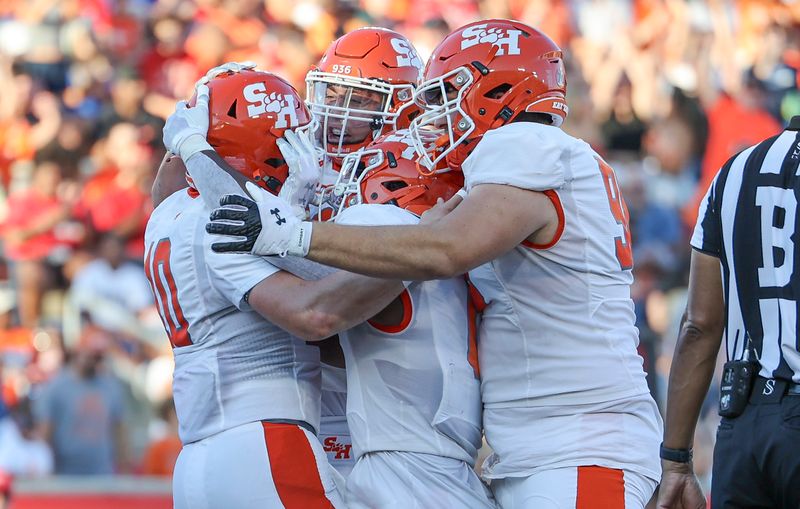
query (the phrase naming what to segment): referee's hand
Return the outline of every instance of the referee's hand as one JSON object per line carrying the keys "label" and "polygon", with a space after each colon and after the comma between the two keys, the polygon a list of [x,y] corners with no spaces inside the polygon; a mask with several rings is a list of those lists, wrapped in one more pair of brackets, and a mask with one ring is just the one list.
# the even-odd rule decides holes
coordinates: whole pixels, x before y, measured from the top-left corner
{"label": "referee's hand", "polygon": [[662,465],[662,476],[658,494],[657,509],[706,509],[706,502],[697,478],[690,463],[679,463],[663,460]]}

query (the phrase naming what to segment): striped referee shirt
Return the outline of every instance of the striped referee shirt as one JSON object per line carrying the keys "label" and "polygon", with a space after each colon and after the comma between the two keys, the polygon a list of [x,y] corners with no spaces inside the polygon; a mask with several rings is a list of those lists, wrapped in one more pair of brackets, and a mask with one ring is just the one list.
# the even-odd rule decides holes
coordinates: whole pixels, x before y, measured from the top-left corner
{"label": "striped referee shirt", "polygon": [[726,311],[725,341],[728,359],[743,359],[748,337],[761,367],[760,376],[800,382],[800,351],[798,325],[800,306],[800,229],[797,207],[800,196],[800,116],[795,116],[783,132],[735,155],[723,166],[711,184],[699,208],[698,220],[690,243],[695,250],[720,258]]}

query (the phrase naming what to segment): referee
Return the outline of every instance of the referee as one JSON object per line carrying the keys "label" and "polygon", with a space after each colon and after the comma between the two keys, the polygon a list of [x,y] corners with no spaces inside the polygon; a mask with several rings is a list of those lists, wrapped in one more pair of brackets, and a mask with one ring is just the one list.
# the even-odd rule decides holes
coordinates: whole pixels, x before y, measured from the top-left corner
{"label": "referee", "polygon": [[797,206],[800,199],[800,116],[795,116],[785,131],[737,154],[724,165],[712,183],[700,207],[698,221],[691,240],[692,252],[688,301],[670,373],[664,441],[661,450],[663,472],[657,508],[704,508],[705,502],[691,463],[693,437],[698,416],[715,368],[715,360],[724,337],[727,362],[723,371],[720,393],[720,421],[714,453],[711,498],[714,509],[753,508],[800,509],[800,359],[798,325],[800,301],[800,230]]}

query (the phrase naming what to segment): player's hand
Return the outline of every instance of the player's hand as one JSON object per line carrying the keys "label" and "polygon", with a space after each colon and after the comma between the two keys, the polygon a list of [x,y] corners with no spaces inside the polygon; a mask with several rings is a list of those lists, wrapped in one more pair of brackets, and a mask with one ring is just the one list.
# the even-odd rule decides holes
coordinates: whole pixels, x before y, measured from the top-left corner
{"label": "player's hand", "polygon": [[437,203],[431,208],[423,213],[420,219],[420,224],[430,224],[439,220],[454,210],[463,200],[467,193],[462,189],[445,202],[442,198],[437,198]]}
{"label": "player's hand", "polygon": [[210,246],[214,252],[245,252],[263,256],[274,255],[306,256],[310,245],[311,229],[311,222],[302,222],[292,215],[292,208],[288,203],[252,183],[248,182],[246,188],[250,198],[238,195],[225,195],[220,200],[220,207],[211,212],[210,221],[206,226],[207,233],[223,236],[224,242],[215,242]]}
{"label": "player's hand", "polygon": [[706,509],[706,502],[696,476],[689,464],[662,461],[663,472],[658,495],[657,509]]}
{"label": "player's hand", "polygon": [[246,70],[250,70],[256,68],[257,64],[253,62],[248,61],[244,62],[228,62],[215,67],[211,69],[195,83],[195,91],[202,85],[205,85],[214,78],[222,74],[229,72],[237,73]]}
{"label": "player's hand", "polygon": [[205,150],[213,150],[206,139],[209,126],[209,88],[204,84],[197,87],[197,98],[195,107],[188,107],[186,101],[179,101],[174,112],[167,120],[163,130],[163,139],[165,147],[171,152],[179,156],[185,163],[192,155]]}
{"label": "player's hand", "polygon": [[277,139],[277,145],[289,168],[288,177],[282,186],[278,196],[287,201],[292,207],[294,216],[303,219],[307,219],[308,204],[313,201],[316,188],[321,176],[320,160],[308,133],[287,130],[283,138]]}

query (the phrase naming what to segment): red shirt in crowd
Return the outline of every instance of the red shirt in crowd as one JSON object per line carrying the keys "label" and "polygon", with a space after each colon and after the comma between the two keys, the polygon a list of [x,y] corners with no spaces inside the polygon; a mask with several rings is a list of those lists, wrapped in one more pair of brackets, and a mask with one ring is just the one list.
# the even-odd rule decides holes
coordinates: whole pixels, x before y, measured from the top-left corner
{"label": "red shirt in crowd", "polygon": [[144,233],[147,221],[152,210],[152,205],[149,195],[142,191],[139,187],[134,185],[123,187],[119,185],[117,178],[118,172],[117,168],[108,168],[99,172],[86,182],[79,203],[77,213],[84,216],[95,230],[99,232],[110,232],[124,227],[127,231],[126,254],[132,258],[142,258],[144,253]]}
{"label": "red shirt in crowd", "polygon": [[[41,221],[43,217],[56,213],[63,206],[56,197],[43,196],[35,189],[28,189],[11,195],[8,200],[9,214],[3,226],[4,233],[10,233],[15,230],[26,229]],[[44,233],[30,237],[19,242],[7,241],[5,245],[5,252],[8,258],[15,261],[39,260],[47,256],[54,249],[64,243],[55,236],[54,228]]]}

